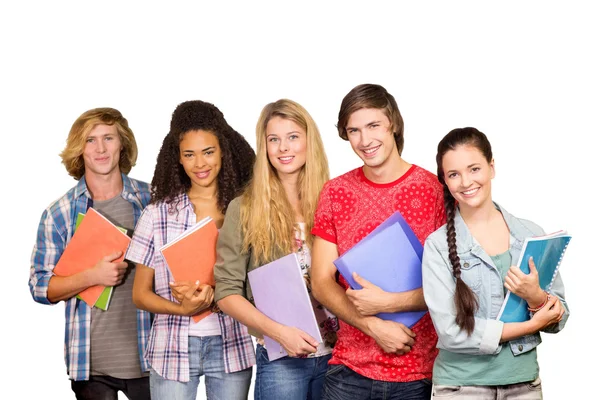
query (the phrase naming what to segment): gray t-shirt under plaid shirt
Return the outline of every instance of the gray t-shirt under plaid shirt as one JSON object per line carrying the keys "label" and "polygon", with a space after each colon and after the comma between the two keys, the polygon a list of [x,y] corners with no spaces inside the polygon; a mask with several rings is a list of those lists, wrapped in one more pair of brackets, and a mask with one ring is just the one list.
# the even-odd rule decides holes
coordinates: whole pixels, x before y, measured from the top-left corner
{"label": "gray t-shirt under plaid shirt", "polygon": [[[117,378],[126,379],[138,378],[148,375],[142,373],[139,360],[137,326],[136,308],[132,300],[132,293],[134,277],[134,265],[129,265],[126,275],[122,283],[114,288],[108,309],[104,311],[96,307],[92,308],[91,333],[91,375],[105,375]],[[113,224],[125,228],[130,232],[134,229],[133,205],[119,195],[111,199],[103,201],[94,201],[93,208],[110,220]]]}

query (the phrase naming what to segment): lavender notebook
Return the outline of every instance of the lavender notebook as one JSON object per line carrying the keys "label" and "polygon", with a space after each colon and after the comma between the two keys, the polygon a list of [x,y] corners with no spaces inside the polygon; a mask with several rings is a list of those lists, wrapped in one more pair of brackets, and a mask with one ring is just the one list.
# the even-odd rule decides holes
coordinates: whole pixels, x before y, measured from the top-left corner
{"label": "lavender notebook", "polygon": [[[264,314],[273,320],[284,325],[295,327],[304,331],[320,343],[322,339],[301,269],[296,254],[293,253],[248,272],[248,277],[254,298],[255,306]],[[264,340],[270,362],[288,355],[279,343],[265,335]]]}
{"label": "lavender notebook", "polygon": [[[352,277],[352,272],[356,272],[362,277],[388,292],[401,292],[413,290],[422,287],[422,270],[421,266],[423,247],[414,233],[399,212],[395,212],[373,231],[336,260],[334,264],[353,290],[362,288]],[[411,328],[427,311],[417,311],[415,312],[387,313],[376,314],[379,318],[399,322]]]}

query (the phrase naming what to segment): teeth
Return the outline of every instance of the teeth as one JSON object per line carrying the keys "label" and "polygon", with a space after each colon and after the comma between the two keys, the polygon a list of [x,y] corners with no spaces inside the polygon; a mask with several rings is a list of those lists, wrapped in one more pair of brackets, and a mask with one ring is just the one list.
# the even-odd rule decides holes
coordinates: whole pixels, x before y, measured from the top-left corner
{"label": "teeth", "polygon": [[379,147],[371,149],[366,150],[362,150],[367,154],[371,154],[375,152],[378,148]]}
{"label": "teeth", "polygon": [[476,189],[473,189],[463,192],[465,195],[469,195],[475,193],[478,189],[479,188],[474,188]]}
{"label": "teeth", "polygon": [[291,156],[287,157],[280,157],[279,159],[282,161],[288,161],[292,159],[293,157],[294,156]]}

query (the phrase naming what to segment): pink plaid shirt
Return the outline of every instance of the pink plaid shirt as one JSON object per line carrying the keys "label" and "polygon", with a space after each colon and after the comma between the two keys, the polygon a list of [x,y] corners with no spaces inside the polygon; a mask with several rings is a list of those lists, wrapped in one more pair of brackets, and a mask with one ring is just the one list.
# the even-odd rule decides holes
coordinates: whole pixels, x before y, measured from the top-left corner
{"label": "pink plaid shirt", "polygon": [[[159,249],[196,223],[196,216],[188,196],[184,193],[178,196],[169,204],[162,202],[147,206],[137,223],[132,240],[125,257],[134,262],[155,269],[155,290],[158,295],[170,301],[176,301],[172,295],[168,283],[174,280]],[[154,370],[166,379],[189,382],[188,332],[191,317],[162,314],[155,315],[145,356]],[[255,355],[252,341],[246,327],[223,313],[219,313],[218,317],[223,341],[223,354],[226,373],[237,372],[255,365]]]}

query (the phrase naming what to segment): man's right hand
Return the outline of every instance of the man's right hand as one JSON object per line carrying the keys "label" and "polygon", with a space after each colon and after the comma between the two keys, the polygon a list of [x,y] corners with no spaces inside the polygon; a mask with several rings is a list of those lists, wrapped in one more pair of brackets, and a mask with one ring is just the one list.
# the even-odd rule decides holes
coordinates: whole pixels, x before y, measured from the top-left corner
{"label": "man's right hand", "polygon": [[392,321],[383,320],[373,316],[369,321],[368,325],[369,329],[369,334],[386,353],[394,353],[400,355],[409,352],[414,344],[414,338],[416,335],[408,328],[403,324]]}
{"label": "man's right hand", "polygon": [[112,262],[121,257],[123,253],[120,250],[104,257],[92,268],[95,275],[96,285],[111,286],[115,286],[121,283],[126,272],[128,265],[125,261],[117,262]]}

